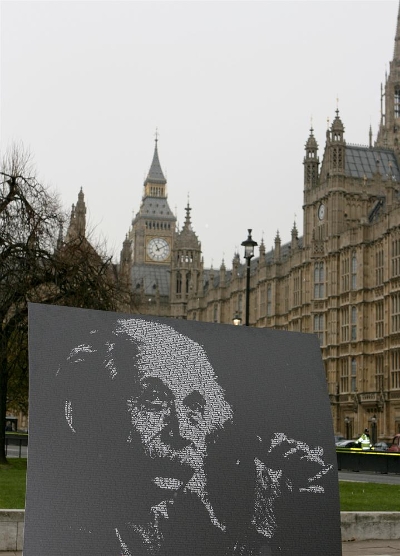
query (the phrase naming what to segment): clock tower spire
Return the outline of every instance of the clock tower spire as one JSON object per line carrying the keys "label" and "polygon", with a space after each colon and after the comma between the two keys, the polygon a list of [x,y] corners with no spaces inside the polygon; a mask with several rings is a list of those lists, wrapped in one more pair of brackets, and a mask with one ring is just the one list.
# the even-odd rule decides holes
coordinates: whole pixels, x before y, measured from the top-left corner
{"label": "clock tower spire", "polygon": [[156,131],[155,147],[154,151],[153,158],[149,171],[146,178],[144,182],[144,196],[153,197],[166,197],[166,184],[167,182],[164,176],[159,159],[158,150],[158,132]]}
{"label": "clock tower spire", "polygon": [[[141,292],[142,297],[148,301],[148,311],[141,307],[141,312],[154,313],[154,303],[162,304],[169,297],[170,285],[170,272],[171,256],[174,243],[176,223],[176,218],[169,206],[167,198],[167,181],[162,170],[159,158],[158,145],[158,133],[156,133],[154,152],[151,164],[143,185],[143,195],[139,210],[133,219],[129,236],[132,248],[132,285],[134,294]],[[157,312],[161,314],[167,314],[158,307]]]}
{"label": "clock tower spire", "polygon": [[144,182],[144,190],[140,208],[133,220],[130,238],[133,244],[133,264],[169,264],[175,231],[176,219],[168,204],[166,186],[167,182],[161,167],[158,151],[158,134],[156,134],[154,153],[150,168]]}

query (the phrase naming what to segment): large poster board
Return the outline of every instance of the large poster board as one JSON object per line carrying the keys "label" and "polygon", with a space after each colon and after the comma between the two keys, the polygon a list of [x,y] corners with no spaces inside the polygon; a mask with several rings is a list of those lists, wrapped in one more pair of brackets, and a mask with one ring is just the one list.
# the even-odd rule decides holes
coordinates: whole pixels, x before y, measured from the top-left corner
{"label": "large poster board", "polygon": [[341,555],[338,485],[332,423],[325,376],[317,338],[313,335],[181,320],[155,318],[33,304],[29,308],[30,385],[30,425],[24,556],[121,556],[317,555]]}

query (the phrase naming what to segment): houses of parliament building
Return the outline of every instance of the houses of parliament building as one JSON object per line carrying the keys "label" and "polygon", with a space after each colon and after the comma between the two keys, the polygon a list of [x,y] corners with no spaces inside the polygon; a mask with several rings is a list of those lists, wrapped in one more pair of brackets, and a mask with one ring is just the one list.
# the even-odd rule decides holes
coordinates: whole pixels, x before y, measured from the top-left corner
{"label": "houses of parliament building", "polygon": [[[266,251],[264,241],[260,244],[259,257],[251,260],[250,291],[250,326],[317,334],[320,341],[332,411],[335,432],[352,439],[368,427],[374,441],[387,440],[400,431],[400,20],[398,18],[393,58],[382,92],[381,119],[376,141],[372,143],[372,132],[370,128],[369,145],[357,146],[347,143],[344,125],[338,110],[327,132],[323,149],[319,147],[312,128],[306,141],[303,163],[304,170],[303,233],[299,234],[294,224],[290,243],[282,244],[278,233],[272,251]],[[230,270],[222,263],[218,270],[203,268],[201,243],[192,226],[190,205],[186,206],[186,218],[182,229],[176,229],[177,221],[168,204],[165,179],[160,162],[156,138],[154,154],[144,186],[140,209],[133,219],[122,248],[119,269],[120,274],[127,277],[132,294],[129,312],[230,324],[236,314],[243,318],[245,309],[246,269],[236,253]]]}

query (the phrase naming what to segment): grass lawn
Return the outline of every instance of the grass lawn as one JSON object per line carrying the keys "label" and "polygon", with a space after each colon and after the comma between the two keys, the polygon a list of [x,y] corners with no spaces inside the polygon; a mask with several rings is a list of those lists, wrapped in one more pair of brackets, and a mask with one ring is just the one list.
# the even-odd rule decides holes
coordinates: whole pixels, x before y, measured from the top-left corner
{"label": "grass lawn", "polygon": [[25,505],[26,481],[27,458],[8,458],[8,465],[0,465],[0,508],[7,509],[24,509]]}
{"label": "grass lawn", "polygon": [[339,482],[340,492],[340,505],[341,511],[400,511],[400,506],[399,502],[400,498],[400,485],[379,484],[374,483],[350,482],[343,481]]}
{"label": "grass lawn", "polygon": [[[343,481],[339,483],[340,497],[340,506],[342,511],[399,511],[400,489],[400,485],[394,485]],[[5,509],[23,509],[25,505],[26,479],[26,459],[10,458],[8,466],[0,466],[0,508]]]}

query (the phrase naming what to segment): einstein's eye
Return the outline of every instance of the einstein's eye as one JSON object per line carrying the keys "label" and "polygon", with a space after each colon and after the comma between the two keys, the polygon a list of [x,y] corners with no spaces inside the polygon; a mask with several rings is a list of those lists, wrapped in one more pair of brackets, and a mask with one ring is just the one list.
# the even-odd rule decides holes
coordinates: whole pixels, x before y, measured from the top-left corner
{"label": "einstein's eye", "polygon": [[203,396],[198,391],[194,391],[186,397],[183,401],[184,405],[188,408],[194,418],[198,418],[204,415],[205,407],[206,402]]}
{"label": "einstein's eye", "polygon": [[168,387],[159,379],[155,378],[153,379],[147,379],[142,382],[142,386],[141,393],[137,401],[138,404],[141,409],[149,411],[161,411],[167,409],[172,399],[172,394]]}

